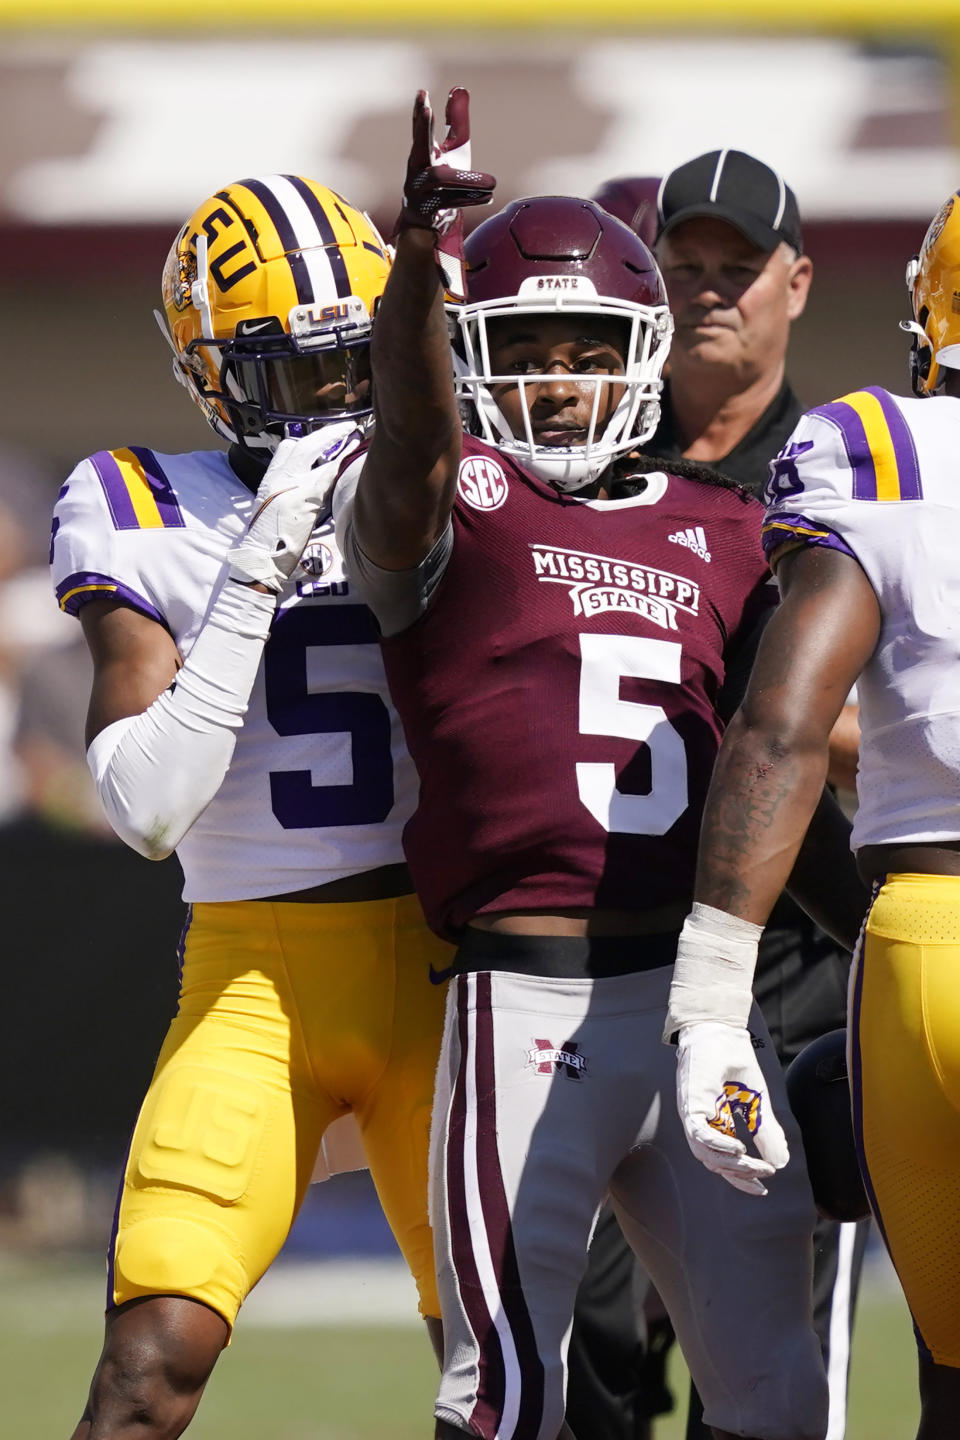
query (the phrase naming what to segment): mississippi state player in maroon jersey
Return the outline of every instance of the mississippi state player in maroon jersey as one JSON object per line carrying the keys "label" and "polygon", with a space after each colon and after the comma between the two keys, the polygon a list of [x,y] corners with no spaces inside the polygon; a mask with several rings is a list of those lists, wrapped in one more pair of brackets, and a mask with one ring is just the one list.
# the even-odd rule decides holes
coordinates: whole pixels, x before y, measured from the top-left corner
{"label": "mississippi state player in maroon jersey", "polygon": [[[379,310],[372,357],[378,422],[368,453],[343,475],[333,502],[347,562],[380,623],[389,681],[421,776],[420,803],[404,841],[430,923],[459,942],[435,1103],[432,1199],[447,1357],[436,1407],[438,1437],[556,1440],[564,1427],[565,1354],[574,1299],[600,1203],[609,1191],[626,1234],[666,1302],[716,1436],[817,1440],[826,1425],[826,1384],[809,1310],[813,1204],[796,1129],[787,1128],[795,1153],[762,1206],[697,1166],[675,1115],[673,1053],[659,1043],[679,923],[691,892],[698,821],[722,726],[721,693],[771,597],[759,541],[760,507],[734,489],[653,471],[639,494],[617,500],[614,484],[657,421],[659,379],[672,328],[659,272],[638,235],[588,201],[551,197],[516,202],[475,230],[466,245],[465,304],[454,308],[457,381],[454,385],[438,257],[456,283],[455,206],[487,200],[493,180],[469,169],[465,91],[450,95],[447,140],[431,154],[429,106],[419,97],[394,270]],[[756,1041],[771,1093],[782,1094],[781,1070],[756,1013]],[[743,1185],[755,1190],[763,1162],[744,1156]]]}

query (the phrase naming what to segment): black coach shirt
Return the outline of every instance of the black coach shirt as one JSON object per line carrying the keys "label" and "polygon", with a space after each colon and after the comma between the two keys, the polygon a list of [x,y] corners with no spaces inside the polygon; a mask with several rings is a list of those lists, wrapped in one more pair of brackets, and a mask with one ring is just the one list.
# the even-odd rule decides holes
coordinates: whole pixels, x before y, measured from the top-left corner
{"label": "black coach shirt", "polygon": [[[800,403],[786,379],[778,394],[749,431],[726,456],[711,463],[718,471],[741,484],[759,498],[767,480],[769,463],[783,446],[803,413]],[[670,387],[667,379],[661,398],[661,418],[655,434],[643,447],[644,454],[671,459],[682,458],[682,445],[676,434],[670,402]]]}

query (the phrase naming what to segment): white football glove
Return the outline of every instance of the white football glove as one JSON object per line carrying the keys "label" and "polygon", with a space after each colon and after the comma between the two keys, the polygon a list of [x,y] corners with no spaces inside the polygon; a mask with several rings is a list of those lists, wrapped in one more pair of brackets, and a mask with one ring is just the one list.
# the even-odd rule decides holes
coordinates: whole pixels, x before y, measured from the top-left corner
{"label": "white football glove", "polygon": [[244,537],[229,551],[229,575],[242,582],[258,582],[278,593],[297,566],[345,457],[359,446],[363,435],[351,421],[334,425],[327,425],[301,438],[286,438],[280,443],[264,475],[256,495],[257,505]]}
{"label": "white football glove", "polygon": [[[678,1038],[677,1097],[680,1116],[690,1148],[699,1161],[741,1192],[762,1196],[768,1193],[763,1182],[788,1163],[789,1151],[784,1133],[773,1112],[768,1090],[748,1032],[717,1021],[700,1021],[681,1026]],[[737,1137],[735,1122],[739,1119],[741,1132],[751,1137],[761,1158],[748,1154],[744,1141]]]}
{"label": "white football glove", "polygon": [[[705,904],[695,903],[680,934],[663,1037],[668,1043],[678,1036],[677,1100],[681,1121],[693,1155],[707,1168],[747,1194],[765,1195],[764,1182],[790,1158],[784,1132],[773,1114],[767,1086],[755,1054],[747,1026],[752,1003],[752,984],[762,927]],[[737,1119],[741,1134],[750,1135],[761,1158],[748,1154],[745,1141],[737,1136]]]}

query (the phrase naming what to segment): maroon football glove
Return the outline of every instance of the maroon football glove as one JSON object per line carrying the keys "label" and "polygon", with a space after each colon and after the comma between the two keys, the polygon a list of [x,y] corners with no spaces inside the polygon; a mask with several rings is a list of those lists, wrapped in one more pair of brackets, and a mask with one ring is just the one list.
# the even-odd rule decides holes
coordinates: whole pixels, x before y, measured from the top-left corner
{"label": "maroon football glove", "polygon": [[457,300],[465,299],[463,255],[463,232],[461,211],[463,207],[490,204],[496,181],[490,174],[470,170],[469,95],[465,88],[456,87],[448,95],[445,117],[447,128],[443,141],[437,144],[433,136],[433,114],[427,91],[418,92],[413,114],[413,137],[403,195],[403,205],[395,227],[396,234],[407,228],[422,228],[434,231],[438,260],[448,292]]}

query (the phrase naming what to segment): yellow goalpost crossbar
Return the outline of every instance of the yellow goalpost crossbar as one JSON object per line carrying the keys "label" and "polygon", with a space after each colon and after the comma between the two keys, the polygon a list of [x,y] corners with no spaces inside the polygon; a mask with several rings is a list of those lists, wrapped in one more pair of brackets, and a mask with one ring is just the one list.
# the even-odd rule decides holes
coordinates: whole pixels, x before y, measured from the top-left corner
{"label": "yellow goalpost crossbar", "polygon": [[339,31],[381,30],[396,33],[413,29],[542,31],[597,30],[684,32],[692,28],[720,30],[741,29],[761,32],[818,31],[929,36],[939,31],[950,41],[960,30],[960,0],[853,0],[649,0],[478,0],[458,6],[450,0],[287,0],[233,0],[225,9],[193,0],[0,0],[0,25],[28,29],[57,26],[81,29],[162,30],[180,29],[233,31],[240,27],[260,30],[321,28]]}

